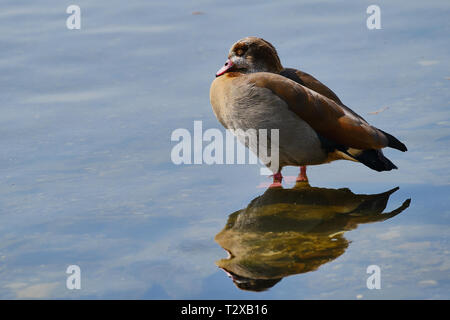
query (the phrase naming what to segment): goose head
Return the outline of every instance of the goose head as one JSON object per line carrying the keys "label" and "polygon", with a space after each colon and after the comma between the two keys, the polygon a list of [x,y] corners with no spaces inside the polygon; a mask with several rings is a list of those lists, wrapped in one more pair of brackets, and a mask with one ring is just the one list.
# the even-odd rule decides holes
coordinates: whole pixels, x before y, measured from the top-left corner
{"label": "goose head", "polygon": [[227,60],[222,68],[216,73],[216,77],[220,76],[228,72],[252,73],[257,72],[267,72],[278,73],[283,69],[275,47],[270,43],[262,38],[254,37],[247,37],[240,40],[233,44],[229,52]]}

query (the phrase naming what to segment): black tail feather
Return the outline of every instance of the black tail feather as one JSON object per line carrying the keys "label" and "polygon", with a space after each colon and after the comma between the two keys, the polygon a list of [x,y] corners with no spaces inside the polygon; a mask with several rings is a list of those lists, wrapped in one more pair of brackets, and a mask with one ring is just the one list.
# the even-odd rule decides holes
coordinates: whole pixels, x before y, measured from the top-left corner
{"label": "black tail feather", "polygon": [[365,150],[360,154],[358,156],[354,156],[355,159],[372,169],[380,172],[383,171],[389,171],[393,169],[398,169],[396,165],[392,163],[389,159],[385,157],[381,150],[369,149],[370,150]]}
{"label": "black tail feather", "polygon": [[396,138],[388,133],[385,132],[379,129],[388,139],[388,146],[395,149],[399,150],[403,152],[407,151],[407,147],[401,142]]}

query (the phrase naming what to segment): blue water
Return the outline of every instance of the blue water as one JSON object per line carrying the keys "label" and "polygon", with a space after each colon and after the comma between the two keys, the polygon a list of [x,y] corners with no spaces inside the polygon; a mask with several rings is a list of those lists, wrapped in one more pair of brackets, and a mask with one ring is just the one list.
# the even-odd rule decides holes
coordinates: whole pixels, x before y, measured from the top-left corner
{"label": "blue water", "polygon": [[[368,30],[366,25],[368,1],[348,1],[344,4],[327,1],[226,2],[198,1],[85,1],[67,2],[45,0],[33,3],[4,0],[0,14],[0,144],[0,299],[42,298],[225,299],[379,299],[450,299],[450,202],[450,122],[449,3],[445,1],[380,1],[382,30]],[[252,200],[266,192],[260,186],[270,180],[260,175],[258,165],[174,165],[171,160],[171,132],[180,127],[193,132],[193,121],[202,120],[204,129],[221,128],[209,105],[209,87],[217,70],[222,66],[232,42],[249,35],[261,36],[275,45],[284,66],[298,68],[317,77],[336,92],[342,101],[376,126],[395,135],[408,146],[409,152],[385,151],[400,170],[379,173],[349,161],[308,168],[311,186],[334,189],[349,188],[354,194],[374,194],[400,187],[390,198],[385,212],[392,211],[410,198],[412,203],[402,213],[386,221],[359,225],[342,235],[349,243],[344,253],[310,271],[288,275],[264,292],[242,290],[215,264],[228,254],[214,238],[225,227],[230,214],[247,207]],[[66,29],[66,7],[74,3],[81,7],[81,30]],[[67,266],[78,265],[81,269],[81,290],[66,289]],[[381,270],[381,289],[369,290],[366,285],[368,265],[378,265]],[[297,168],[286,168],[283,175],[296,176]],[[251,236],[256,233],[240,231],[242,236]]]}

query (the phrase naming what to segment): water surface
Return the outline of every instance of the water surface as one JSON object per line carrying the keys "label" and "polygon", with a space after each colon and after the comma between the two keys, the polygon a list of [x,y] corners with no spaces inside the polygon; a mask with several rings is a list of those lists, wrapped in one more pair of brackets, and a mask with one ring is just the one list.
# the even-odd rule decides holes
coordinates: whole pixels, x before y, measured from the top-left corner
{"label": "water surface", "polygon": [[[449,191],[450,172],[449,59],[449,22],[450,4],[444,1],[380,1],[382,30],[367,30],[366,23],[368,1],[349,1],[342,5],[329,1],[226,2],[198,1],[147,2],[139,1],[76,1],[82,11],[82,30],[67,30],[65,10],[70,3],[47,0],[27,4],[4,0],[0,17],[0,111],[0,299],[28,298],[251,299],[379,299],[446,299],[450,298]],[[347,161],[309,168],[310,186],[339,192],[346,187],[355,195],[376,195],[400,186],[385,203],[361,208],[352,201],[338,205],[322,195],[297,195],[303,202],[293,205],[280,195],[272,197],[268,211],[277,214],[280,205],[283,213],[261,230],[239,229],[244,236],[255,237],[274,254],[279,253],[285,264],[278,265],[275,277],[282,278],[263,292],[239,289],[218,265],[228,256],[219,238],[234,213],[249,210],[253,199],[265,195],[268,178],[260,175],[258,165],[174,165],[170,159],[172,131],[182,127],[192,132],[194,120],[202,120],[204,128],[221,128],[209,105],[209,86],[233,42],[248,35],[261,36],[276,45],[283,64],[313,74],[336,92],[343,102],[376,126],[395,135],[408,146],[409,152],[385,151],[400,170],[380,173]],[[66,289],[66,267],[76,264],[82,271],[82,290]],[[367,267],[375,264],[381,268],[381,290],[370,290],[366,287]],[[323,248],[322,259],[311,268],[303,266],[305,254],[314,254],[316,247]],[[305,228],[311,221],[328,225],[325,233],[311,235]],[[394,212],[399,207],[404,211],[383,221],[370,221],[369,217]],[[232,250],[245,253],[250,244],[237,238]],[[341,245],[334,254],[328,246],[335,236]],[[286,168],[285,176],[296,176],[297,168]],[[282,239],[290,232],[295,232],[294,243]],[[318,211],[328,216],[308,217]],[[295,186],[289,179],[284,189]],[[271,265],[258,258],[262,266]],[[409,207],[401,207],[410,198]]]}

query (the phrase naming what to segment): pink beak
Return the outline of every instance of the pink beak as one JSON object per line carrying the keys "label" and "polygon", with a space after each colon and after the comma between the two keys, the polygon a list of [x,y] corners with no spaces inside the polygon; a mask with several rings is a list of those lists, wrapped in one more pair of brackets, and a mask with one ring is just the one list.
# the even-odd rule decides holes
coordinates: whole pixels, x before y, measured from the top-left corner
{"label": "pink beak", "polygon": [[228,71],[226,70],[229,70],[233,65],[232,61],[229,59],[227,59],[227,60],[222,68],[217,71],[216,76],[217,77],[222,75]]}

